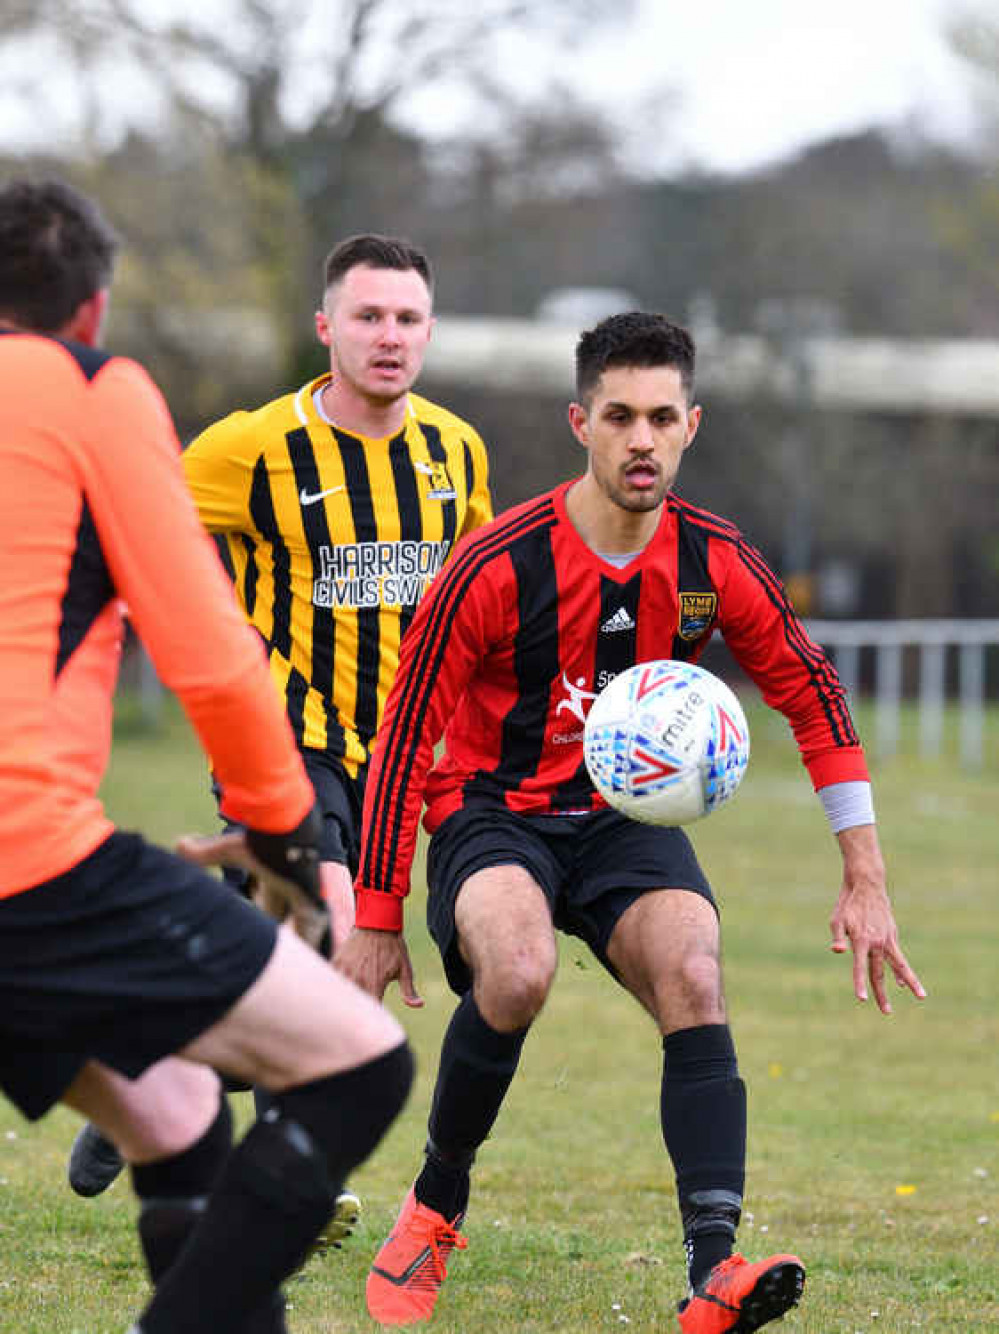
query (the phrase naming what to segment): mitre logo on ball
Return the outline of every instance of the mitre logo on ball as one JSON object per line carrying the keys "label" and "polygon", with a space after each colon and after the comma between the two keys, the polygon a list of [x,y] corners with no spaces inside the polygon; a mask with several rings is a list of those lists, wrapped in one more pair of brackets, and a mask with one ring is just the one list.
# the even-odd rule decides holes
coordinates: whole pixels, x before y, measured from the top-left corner
{"label": "mitre logo on ball", "polygon": [[653,824],[677,825],[700,819],[733,797],[747,768],[750,750],[749,730],[740,702],[727,685],[711,673],[692,664],[670,660],[656,660],[638,664],[617,675],[595,698],[585,722],[584,757],[593,784],[607,803],[631,818]]}

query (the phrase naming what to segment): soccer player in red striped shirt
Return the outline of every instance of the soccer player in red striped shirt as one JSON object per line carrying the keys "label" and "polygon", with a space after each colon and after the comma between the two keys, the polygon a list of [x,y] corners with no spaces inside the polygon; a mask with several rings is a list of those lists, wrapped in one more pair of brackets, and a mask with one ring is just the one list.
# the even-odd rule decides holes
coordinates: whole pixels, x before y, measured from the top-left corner
{"label": "soccer player in red striped shirt", "polygon": [[[411,1000],[416,990],[401,928],[421,808],[430,834],[428,919],[452,987],[461,998],[444,1040],[430,1120],[425,1163],[367,1280],[368,1311],[384,1324],[404,1325],[431,1315],[466,1210],[472,1161],[495,1121],[530,1027],[546,1000],[556,968],[556,929],[579,936],[648,1012],[662,1035],[661,1125],[677,1182],[690,1285],[677,1317],[686,1334],[757,1330],[798,1302],[805,1276],[798,1256],[782,1253],[752,1264],[733,1252],[744,1188],[747,1106],[723,999],[717,907],[685,832],[628,821],[597,797],[583,762],[583,726],[588,705],[606,682],[633,663],[662,657],[697,660],[716,629],[771,705],[786,714],[841,849],[844,881],[832,919],[833,950],[853,950],[854,993],[888,1011],[885,969],[919,998],[926,994],[900,948],[878,843],[866,763],[836,671],[797,618],[775,574],[732,523],[683,502],[671,488],[702,416],[694,400],[694,347],[688,332],[657,315],[626,312],[582,335],[577,348],[577,400],[568,410],[571,429],[589,454],[586,474],[504,514],[462,543],[425,598],[406,637],[367,791],[355,931],[336,958],[342,969],[378,997],[393,978]],[[434,747],[443,734],[445,749],[435,766]]]}

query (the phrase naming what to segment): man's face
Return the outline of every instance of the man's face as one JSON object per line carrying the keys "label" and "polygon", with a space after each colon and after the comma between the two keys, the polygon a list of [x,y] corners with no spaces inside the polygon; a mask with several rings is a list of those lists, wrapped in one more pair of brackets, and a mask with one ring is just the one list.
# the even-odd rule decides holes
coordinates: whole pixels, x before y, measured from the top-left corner
{"label": "man's face", "polygon": [[367,400],[384,405],[405,396],[419,375],[432,326],[431,297],[424,279],[414,270],[381,269],[359,264],[327,291],[323,308],[315,315],[318,339],[331,349],[331,371]]}
{"label": "man's face", "polygon": [[637,513],[653,510],[661,505],[675,480],[683,452],[693,439],[700,421],[701,408],[688,405],[678,369],[667,367],[610,367],[602,374],[588,405],[572,404],[569,410],[570,426],[589,453],[589,471],[605,495],[621,508]]}

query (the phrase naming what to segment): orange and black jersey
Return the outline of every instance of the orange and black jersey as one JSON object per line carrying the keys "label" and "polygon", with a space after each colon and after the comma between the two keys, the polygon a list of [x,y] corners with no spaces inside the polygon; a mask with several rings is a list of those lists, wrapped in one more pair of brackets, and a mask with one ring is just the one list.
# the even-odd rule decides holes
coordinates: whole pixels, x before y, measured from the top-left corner
{"label": "orange and black jersey", "polygon": [[[521,813],[554,815],[588,811],[604,805],[590,782],[583,759],[583,728],[589,705],[606,682],[635,662],[667,657],[697,660],[716,629],[771,705],[787,715],[815,787],[867,777],[866,766],[838,677],[823,651],[808,637],[771,568],[733,525],[670,494],[651,543],[621,570],[589,550],[565,513],[566,485],[515,508],[463,543],[421,605],[405,642],[367,788],[357,900],[357,925],[398,930],[415,849],[421,804],[426,801],[425,827],[431,832],[460,806],[500,806]],[[434,746],[443,734],[446,750],[432,771]]]}
{"label": "orange and black jersey", "polygon": [[491,519],[486,451],[476,431],[455,415],[415,395],[409,395],[406,423],[398,435],[383,439],[357,437],[322,420],[314,399],[330,378],[328,374],[252,412],[237,412],[204,431],[185,451],[182,463],[204,525],[224,537],[237,591],[250,620],[267,644],[273,677],[282,693],[299,745],[339,756],[352,777],[366,763],[397,666],[401,639],[426,588],[460,537]]}
{"label": "orange and black jersey", "polygon": [[259,640],[248,627],[187,492],[179,462],[179,446],[165,402],[144,370],[133,361],[51,338],[0,329],[0,897],[20,892],[67,870],[94,850],[113,829],[97,795],[110,747],[112,698],[120,655],[125,607],[166,685],[176,691],[212,759],[223,790],[223,810],[235,820],[277,833],[297,825],[314,799],[280,703],[274,697]]}

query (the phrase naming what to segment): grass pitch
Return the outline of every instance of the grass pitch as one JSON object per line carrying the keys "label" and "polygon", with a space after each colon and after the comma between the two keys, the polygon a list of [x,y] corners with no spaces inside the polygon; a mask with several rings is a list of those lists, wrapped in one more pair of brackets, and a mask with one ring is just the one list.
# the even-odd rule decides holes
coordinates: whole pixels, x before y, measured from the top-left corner
{"label": "grass pitch", "polygon": [[[743,789],[733,805],[691,831],[722,905],[728,1003],[750,1101],[748,1181],[740,1247],[751,1259],[785,1248],[800,1253],[809,1269],[804,1301],[781,1328],[811,1334],[885,1334],[903,1331],[999,1331],[999,1039],[995,947],[999,878],[999,717],[991,713],[984,770],[962,774],[952,758],[921,762],[910,753],[875,768],[876,805],[903,945],[931,995],[922,1005],[900,992],[891,1019],[852,999],[848,962],[829,953],[827,921],[839,888],[838,856],[782,718],[750,708],[755,753]],[[469,1251],[456,1255],[432,1327],[440,1332],[667,1331],[682,1287],[682,1251],[671,1174],[659,1131],[660,1044],[651,1025],[576,942],[563,939],[556,990],[526,1047],[522,1065],[493,1137],[478,1157],[467,1228]],[[98,1201],[78,1200],[64,1183],[64,1162],[77,1122],[61,1109],[34,1127],[0,1103],[0,1331],[22,1334],[123,1334],[143,1299],[145,1282],[133,1230],[134,1204],[124,1177]],[[288,1287],[295,1334],[374,1334],[362,1304],[366,1269],[418,1165],[438,1046],[453,1004],[422,922],[422,892],[409,906],[409,937],[426,1009],[412,1013],[391,1000],[411,1035],[421,1065],[413,1097],[377,1154],[351,1182],[365,1202],[363,1226],[341,1251],[312,1262]],[[214,808],[194,741],[173,709],[153,736],[124,714],[105,791],[114,818],[168,843],[179,833],[215,828]],[[236,1100],[242,1119],[250,1115],[244,1094]]]}

